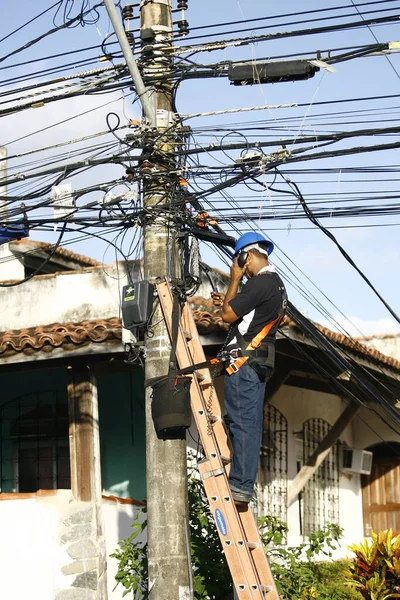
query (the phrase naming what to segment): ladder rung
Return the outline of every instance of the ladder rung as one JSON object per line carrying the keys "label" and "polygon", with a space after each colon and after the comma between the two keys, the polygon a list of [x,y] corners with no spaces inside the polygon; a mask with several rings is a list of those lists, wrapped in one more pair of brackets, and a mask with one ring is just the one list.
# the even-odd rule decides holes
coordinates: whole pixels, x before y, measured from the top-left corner
{"label": "ladder rung", "polygon": [[[223,464],[227,464],[231,463],[232,459],[230,456],[219,455],[219,457],[221,461]],[[214,459],[218,457],[218,453],[217,452],[213,452],[210,454],[211,458],[215,458]]]}
{"label": "ladder rung", "polygon": [[273,590],[273,587],[269,585],[264,585],[252,584],[250,587],[253,591],[260,590],[264,593],[267,593]]}
{"label": "ladder rung", "polygon": [[193,339],[193,335],[188,331],[182,328],[181,330],[183,335],[184,335],[187,340],[191,340]]}
{"label": "ladder rung", "polygon": [[202,479],[206,479],[210,477],[214,477],[225,473],[225,472],[224,468],[221,467],[204,473],[203,472]]}
{"label": "ladder rung", "polygon": [[255,549],[259,548],[259,544],[256,542],[247,542],[247,544],[248,548],[252,550]]}
{"label": "ladder rung", "polygon": [[210,422],[213,423],[214,423],[221,420],[221,417],[217,415],[213,414],[210,414],[209,417]]}

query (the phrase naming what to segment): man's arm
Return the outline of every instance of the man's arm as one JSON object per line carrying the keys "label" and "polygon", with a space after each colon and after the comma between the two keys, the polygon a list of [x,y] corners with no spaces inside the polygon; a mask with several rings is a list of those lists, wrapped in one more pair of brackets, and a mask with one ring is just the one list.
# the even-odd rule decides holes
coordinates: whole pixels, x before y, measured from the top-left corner
{"label": "man's arm", "polygon": [[229,286],[224,299],[222,311],[222,320],[228,323],[232,323],[236,321],[239,317],[230,306],[229,302],[237,296],[240,283],[244,274],[246,267],[242,268],[238,266],[236,257],[231,267],[231,276]]}

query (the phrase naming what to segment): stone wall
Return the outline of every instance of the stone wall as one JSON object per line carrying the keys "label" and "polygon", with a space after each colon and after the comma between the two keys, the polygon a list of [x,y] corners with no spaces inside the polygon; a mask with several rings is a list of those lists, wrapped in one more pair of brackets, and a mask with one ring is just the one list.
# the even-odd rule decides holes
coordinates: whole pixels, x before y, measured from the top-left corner
{"label": "stone wall", "polygon": [[60,532],[60,543],[65,546],[67,554],[71,561],[62,566],[61,570],[69,587],[56,591],[55,600],[103,600],[107,599],[106,584],[106,565],[105,540],[102,534],[103,529],[99,512],[94,504],[85,502],[72,502],[66,515],[62,517],[62,524]]}

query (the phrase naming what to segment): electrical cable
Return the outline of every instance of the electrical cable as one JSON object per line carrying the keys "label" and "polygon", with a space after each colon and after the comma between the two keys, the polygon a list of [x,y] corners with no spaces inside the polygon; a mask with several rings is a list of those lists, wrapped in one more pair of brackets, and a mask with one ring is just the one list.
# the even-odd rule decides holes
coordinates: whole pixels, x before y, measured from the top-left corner
{"label": "electrical cable", "polygon": [[201,45],[179,46],[175,46],[174,51],[174,55],[180,55],[189,52],[193,53],[197,52],[221,50],[230,47],[239,47],[270,40],[277,39],[282,39],[296,37],[302,37],[308,35],[313,35],[338,31],[352,30],[365,27],[369,25],[374,25],[374,26],[398,22],[398,15],[368,19],[341,24],[327,26],[301,30],[285,31],[241,38],[223,40]]}
{"label": "electrical cable", "polygon": [[[191,35],[186,38],[190,41],[213,37],[237,34],[242,34],[251,31],[251,32],[272,29],[277,27],[281,24],[265,25],[255,26],[257,27],[244,28],[228,31],[209,33],[202,35],[193,36]],[[301,25],[326,21],[332,21],[332,16],[324,16],[326,17],[308,18],[303,20],[285,21],[285,26]],[[375,10],[365,11],[364,14],[372,15],[377,13],[380,14],[387,12],[391,12],[395,9],[389,8],[384,9],[380,8],[379,10]],[[353,15],[336,15],[335,18],[340,19],[349,18],[358,15],[353,13]],[[335,30],[340,25],[331,25],[327,31]],[[315,30],[308,30],[308,34],[313,34]],[[359,14],[364,22],[367,21]],[[372,18],[373,24],[374,24],[375,19]],[[302,35],[301,33],[297,32],[297,35]]]}
{"label": "electrical cable", "polygon": [[289,185],[293,187],[305,213],[311,222],[315,225],[326,235],[331,239],[344,257],[359,274],[380,300],[394,318],[400,325],[400,318],[387,302],[384,299],[371,282],[356,264],[340,244],[332,233],[323,226],[315,217],[308,206],[296,183],[290,180],[286,180]]}
{"label": "electrical cable", "polygon": [[82,18],[93,11],[97,12],[96,9],[103,5],[103,2],[99,2],[91,7],[87,10],[82,12],[77,16],[65,22],[61,25],[57,26],[43,34],[27,42],[22,46],[12,51],[0,58],[0,63],[5,61],[8,58],[29,48],[37,43],[43,39],[56,32],[69,27],[75,23],[81,22]]}
{"label": "electrical cable", "polygon": [[0,39],[0,43],[4,41],[9,38],[16,33],[18,33],[27,26],[34,22],[39,18],[51,10],[58,5],[61,4],[62,0],[58,0],[58,1],[40,13],[34,17],[31,18],[26,22],[5,36]]}

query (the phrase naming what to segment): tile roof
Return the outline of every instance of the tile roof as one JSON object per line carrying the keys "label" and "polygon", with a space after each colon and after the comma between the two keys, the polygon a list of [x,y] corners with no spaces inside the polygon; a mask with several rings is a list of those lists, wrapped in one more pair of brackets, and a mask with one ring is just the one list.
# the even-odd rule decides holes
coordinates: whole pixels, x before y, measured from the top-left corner
{"label": "tile roof", "polygon": [[[194,297],[189,300],[197,325],[200,334],[206,335],[219,331],[227,331],[228,327],[222,320],[220,310],[212,304],[212,300],[199,297]],[[386,365],[400,370],[400,361],[386,355],[370,347],[360,343],[357,339],[350,338],[342,334],[333,331],[316,323],[313,324],[329,339],[334,342],[370,359],[374,359]],[[282,326],[292,328],[300,331],[298,324],[293,320],[286,316]]]}
{"label": "tile roof", "polygon": [[[14,354],[24,353],[28,356],[38,351],[45,352],[51,352],[53,348],[63,347],[63,349],[70,350],[89,343],[100,343],[108,341],[122,341],[122,330],[121,321],[117,316],[107,319],[87,320],[80,323],[60,323],[23,329],[0,332],[0,360]],[[227,324],[222,321],[220,310],[212,304],[212,300],[197,296],[189,299],[198,330],[201,335],[209,335],[216,332],[226,332],[228,328]],[[326,337],[334,342],[351,350],[359,355],[375,360],[392,368],[400,370],[400,361],[388,356],[353,339],[332,331],[320,325],[314,324]],[[282,326],[290,329],[299,330],[297,323],[286,316]]]}
{"label": "tile roof", "polygon": [[219,331],[227,331],[229,326],[222,320],[220,308],[214,306],[211,299],[207,299],[199,296],[195,296],[188,299],[200,334],[210,334]]}
{"label": "tile roof", "polygon": [[[373,359],[390,367],[400,370],[400,361],[396,359],[386,355],[375,349],[360,343],[358,340],[346,336],[337,332],[334,332],[327,328],[314,322],[314,324],[317,328],[322,333],[330,340],[353,351],[359,355],[363,355],[367,358]],[[300,329],[297,323],[286,316],[283,323],[283,326],[288,326],[295,329]]]}
{"label": "tile roof", "polygon": [[[76,263],[82,266],[99,266],[103,263],[89,257],[70,251],[63,247],[57,247],[54,252],[54,255]],[[30,240],[24,238],[12,242],[16,247],[21,246],[21,252],[33,252],[36,250],[53,251],[54,247],[52,244],[44,242]]]}
{"label": "tile roof", "polygon": [[86,343],[100,343],[111,340],[122,340],[121,322],[119,318],[114,317],[109,319],[89,320],[78,323],[60,323],[23,329],[0,332],[0,359],[19,353],[31,355],[38,351],[50,352],[55,348],[62,347],[67,350],[71,350]]}

